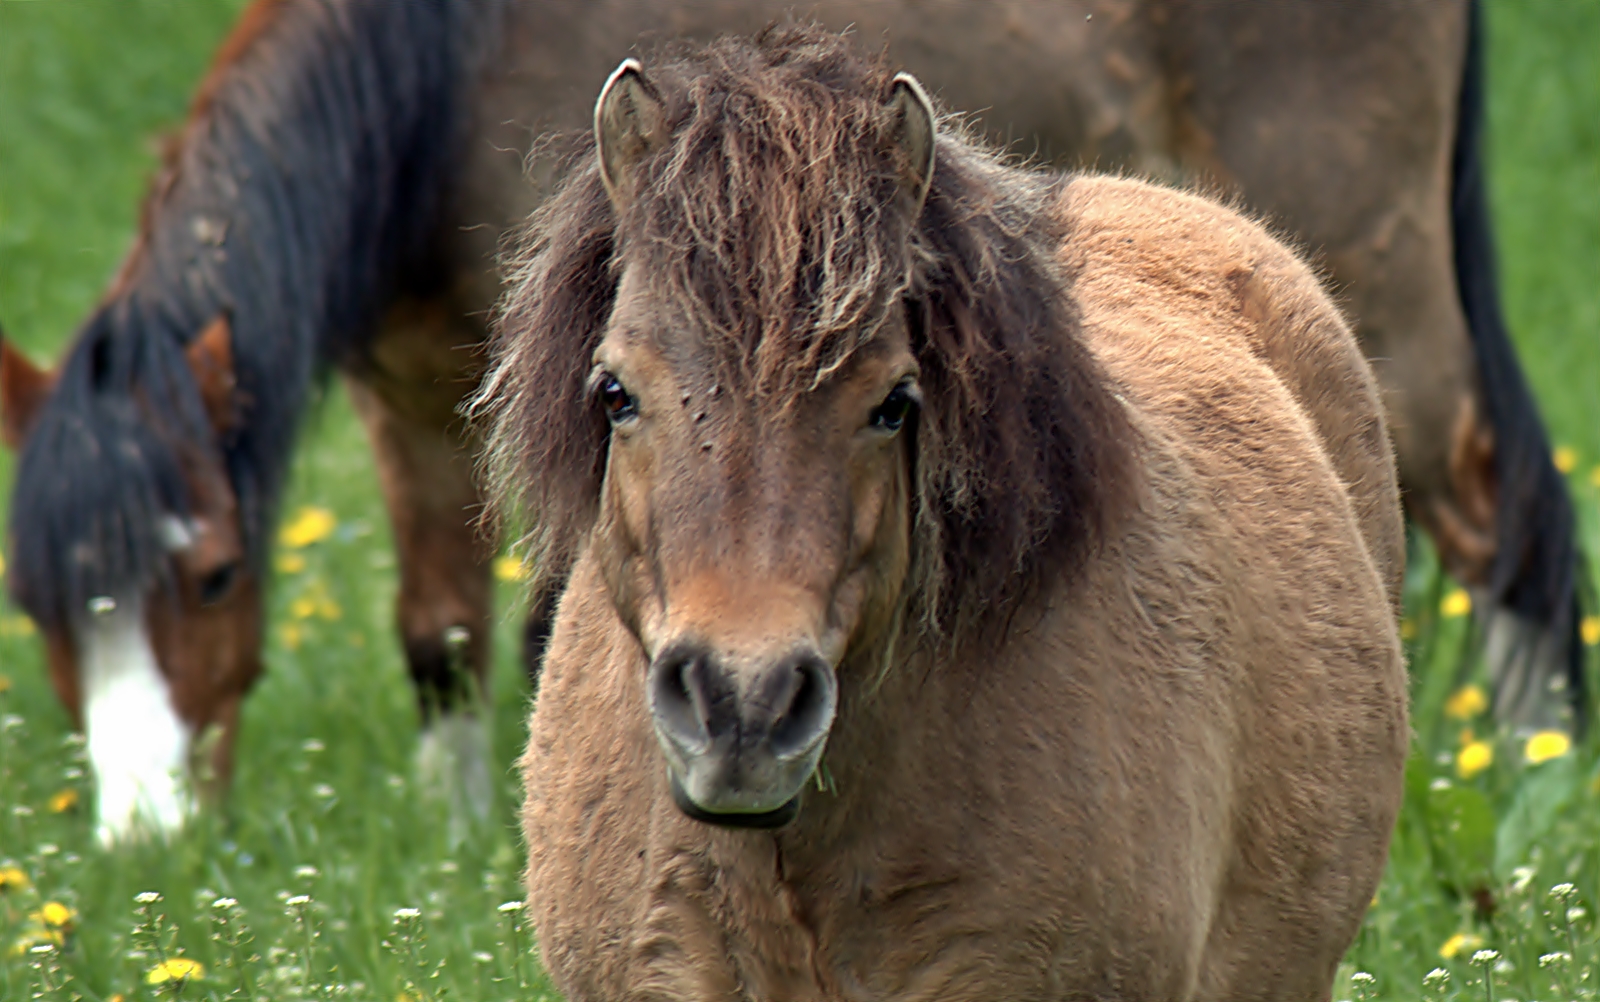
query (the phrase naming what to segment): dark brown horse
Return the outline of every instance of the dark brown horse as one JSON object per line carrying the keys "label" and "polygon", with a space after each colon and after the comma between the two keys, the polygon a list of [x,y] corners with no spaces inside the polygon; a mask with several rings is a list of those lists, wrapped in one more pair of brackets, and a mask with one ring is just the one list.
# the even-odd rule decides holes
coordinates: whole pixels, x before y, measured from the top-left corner
{"label": "dark brown horse", "polygon": [[1209,200],[1131,180],[1019,170],[937,118],[920,85],[818,28],[784,28],[614,72],[595,106],[595,137],[534,221],[514,270],[484,404],[497,416],[491,451],[509,496],[532,518],[545,559],[574,567],[558,607],[523,769],[528,898],[547,966],[571,1000],[1324,998],[1381,875],[1407,748],[1405,667],[1395,624],[1404,545],[1396,477],[1377,386],[1351,332],[1309,268],[1257,224]]}
{"label": "dark brown horse", "polygon": [[[538,133],[586,126],[594,84],[636,40],[754,31],[789,7],[781,2],[523,4],[438,0],[399,6],[368,0],[261,0],[224,45],[152,190],[135,249],[58,372],[46,374],[0,343],[0,407],[9,439],[22,448],[11,512],[11,593],[43,627],[57,691],[88,728],[106,833],[124,830],[140,797],[165,824],[183,815],[174,772],[201,731],[221,728],[206,774],[226,778],[238,705],[259,673],[264,555],[298,417],[319,373],[339,371],[371,432],[400,553],[399,625],[433,746],[481,749],[447,637],[465,638],[460,658],[480,679],[488,650],[488,550],[469,525],[479,497],[469,472],[473,442],[454,410],[478,380],[484,316],[501,289],[493,261],[502,233],[538,204],[548,177],[527,181],[522,164]],[[1051,4],[826,0],[799,11],[889,50],[950,107],[979,113],[991,136],[1059,165],[1091,163],[1223,186],[1321,258],[1379,369],[1409,508],[1432,533],[1454,572],[1542,635],[1534,697],[1558,671],[1573,623],[1572,516],[1493,302],[1476,132],[1481,113],[1466,4],[1264,5],[1102,0]],[[541,616],[530,618],[530,662],[536,662]],[[559,584],[562,565],[540,569]]]}

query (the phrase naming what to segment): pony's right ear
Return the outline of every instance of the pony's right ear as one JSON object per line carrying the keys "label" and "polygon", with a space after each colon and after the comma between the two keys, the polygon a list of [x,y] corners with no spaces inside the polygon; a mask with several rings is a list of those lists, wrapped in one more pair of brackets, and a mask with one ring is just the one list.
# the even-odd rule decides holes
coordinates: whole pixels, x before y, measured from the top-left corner
{"label": "pony's right ear", "polygon": [[909,201],[913,217],[919,215],[931,185],[935,162],[936,134],[936,116],[930,99],[922,85],[909,72],[896,73],[888,106],[892,117],[887,143],[898,170],[901,189]]}
{"label": "pony's right ear", "polygon": [[637,59],[630,58],[623,61],[608,78],[597,100],[594,111],[594,130],[601,177],[614,206],[623,209],[633,195],[633,169],[645,158],[665,144],[667,137],[665,108],[655,87],[645,78],[642,66]]}
{"label": "pony's right ear", "polygon": [[40,410],[54,388],[57,375],[35,366],[9,343],[0,331],[0,439],[13,450],[20,448],[34,425]]}

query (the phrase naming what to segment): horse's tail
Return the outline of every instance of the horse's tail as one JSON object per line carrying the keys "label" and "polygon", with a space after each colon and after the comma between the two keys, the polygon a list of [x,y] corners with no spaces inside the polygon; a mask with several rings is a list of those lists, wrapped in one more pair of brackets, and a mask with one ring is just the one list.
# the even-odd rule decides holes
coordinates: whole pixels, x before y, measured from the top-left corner
{"label": "horse's tail", "polygon": [[1565,645],[1564,667],[1578,730],[1584,726],[1587,701],[1580,619],[1592,599],[1578,581],[1584,562],[1578,548],[1573,505],[1563,475],[1556,469],[1546,431],[1508,335],[1498,295],[1494,248],[1484,169],[1485,81],[1482,14],[1479,0],[1470,4],[1468,40],[1452,163],[1451,214],[1456,275],[1489,420],[1494,430],[1496,475],[1498,480],[1496,554],[1488,585],[1495,603],[1511,610]]}

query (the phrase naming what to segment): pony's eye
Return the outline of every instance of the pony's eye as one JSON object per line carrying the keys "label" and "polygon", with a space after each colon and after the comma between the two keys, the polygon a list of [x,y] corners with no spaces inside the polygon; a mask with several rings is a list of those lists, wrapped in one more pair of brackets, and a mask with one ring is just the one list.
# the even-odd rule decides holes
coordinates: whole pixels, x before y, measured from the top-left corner
{"label": "pony's eye", "polygon": [[631,419],[637,415],[637,403],[616,377],[609,374],[604,375],[600,383],[598,393],[601,405],[609,421],[615,424]]}
{"label": "pony's eye", "polygon": [[917,403],[913,392],[907,384],[902,384],[896,386],[872,412],[868,421],[871,427],[890,433],[899,431]]}
{"label": "pony's eye", "polygon": [[201,578],[197,587],[198,596],[202,605],[214,605],[227,597],[235,585],[240,565],[235,561],[223,565]]}

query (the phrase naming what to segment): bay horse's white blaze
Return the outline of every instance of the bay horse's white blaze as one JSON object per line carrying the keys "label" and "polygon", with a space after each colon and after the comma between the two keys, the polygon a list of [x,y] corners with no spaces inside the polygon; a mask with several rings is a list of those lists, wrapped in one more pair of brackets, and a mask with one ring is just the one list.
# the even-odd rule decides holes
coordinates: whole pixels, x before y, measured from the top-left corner
{"label": "bay horse's white blaze", "polygon": [[104,845],[130,835],[140,823],[162,834],[180,829],[193,807],[182,779],[192,735],[173,707],[168,685],[159,668],[137,603],[122,602],[87,619],[78,635],[88,753],[97,784],[97,835]]}

